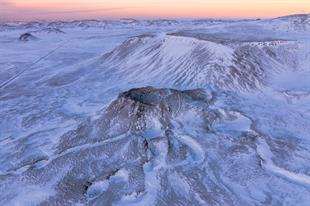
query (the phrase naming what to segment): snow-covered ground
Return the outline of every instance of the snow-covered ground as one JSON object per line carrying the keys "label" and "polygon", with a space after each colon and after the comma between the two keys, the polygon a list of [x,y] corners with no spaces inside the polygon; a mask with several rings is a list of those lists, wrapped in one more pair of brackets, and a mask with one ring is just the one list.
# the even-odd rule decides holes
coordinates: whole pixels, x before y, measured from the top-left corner
{"label": "snow-covered ground", "polygon": [[163,20],[141,21],[132,20],[106,21],[42,22],[0,24],[0,205],[187,205],[309,205],[310,195],[310,15],[295,15],[276,19],[231,21],[211,20]]}

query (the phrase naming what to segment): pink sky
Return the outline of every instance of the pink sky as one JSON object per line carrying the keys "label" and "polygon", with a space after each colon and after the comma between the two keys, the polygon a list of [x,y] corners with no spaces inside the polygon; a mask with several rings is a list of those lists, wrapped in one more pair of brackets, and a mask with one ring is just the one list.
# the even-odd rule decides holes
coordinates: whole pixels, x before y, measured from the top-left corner
{"label": "pink sky", "polygon": [[97,18],[120,18],[124,17],[145,18],[202,18],[207,17],[226,18],[235,17],[239,18],[256,17],[268,17],[279,16],[297,13],[310,13],[310,0],[147,0],[60,0],[0,0],[0,21],[17,20],[32,20],[45,19],[49,20],[58,19],[74,19]]}

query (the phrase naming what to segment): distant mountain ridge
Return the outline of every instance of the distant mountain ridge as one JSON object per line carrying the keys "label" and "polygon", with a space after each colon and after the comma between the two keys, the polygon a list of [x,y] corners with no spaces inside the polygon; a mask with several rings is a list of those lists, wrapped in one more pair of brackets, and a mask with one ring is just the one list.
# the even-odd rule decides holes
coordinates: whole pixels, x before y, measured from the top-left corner
{"label": "distant mountain ridge", "polygon": [[[131,18],[123,18],[119,20],[97,20],[93,19],[66,21],[42,21],[20,22],[4,23],[0,23],[0,31],[8,30],[23,29],[48,28],[69,28],[80,27],[84,28],[93,27],[103,27],[101,28],[112,26],[121,26],[130,25],[134,26],[138,25],[143,26],[165,26],[183,24],[214,24],[224,22],[232,22],[241,21],[233,19],[232,20],[224,19],[211,19],[213,18],[186,20],[164,19],[142,20],[135,19]],[[310,14],[295,14],[291,15],[274,18],[264,20],[267,22],[271,22],[279,20],[287,20],[294,21],[294,24],[300,24],[305,23],[309,24]],[[253,18],[255,19],[243,19],[246,21],[256,21],[261,19]]]}

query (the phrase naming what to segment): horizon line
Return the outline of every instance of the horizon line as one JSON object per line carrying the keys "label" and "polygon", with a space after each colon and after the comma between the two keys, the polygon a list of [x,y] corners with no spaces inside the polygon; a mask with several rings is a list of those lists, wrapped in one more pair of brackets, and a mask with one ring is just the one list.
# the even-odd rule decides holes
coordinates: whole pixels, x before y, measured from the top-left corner
{"label": "horizon line", "polygon": [[[140,21],[155,20],[204,20],[202,19],[211,20],[243,20],[268,19],[272,19],[277,18],[294,16],[303,15],[310,15],[310,13],[294,13],[285,15],[267,16],[248,16],[243,17],[239,16],[217,16],[193,17],[187,16],[189,17],[183,16],[178,17],[164,16],[150,16],[122,17],[121,16],[117,17],[106,17],[86,18],[63,18],[65,19],[51,18],[44,19],[40,18],[31,20],[8,20],[8,19],[3,21],[0,19],[1,24],[2,23],[15,23],[19,22],[20,23],[41,22],[49,22],[62,21],[66,22],[81,21],[92,21],[90,20],[97,21],[113,21],[129,19]],[[52,12],[55,13],[59,13],[76,12],[74,11],[65,11],[61,12]],[[109,8],[112,9],[120,9],[118,8]],[[93,11],[87,10],[87,12],[91,12]]]}

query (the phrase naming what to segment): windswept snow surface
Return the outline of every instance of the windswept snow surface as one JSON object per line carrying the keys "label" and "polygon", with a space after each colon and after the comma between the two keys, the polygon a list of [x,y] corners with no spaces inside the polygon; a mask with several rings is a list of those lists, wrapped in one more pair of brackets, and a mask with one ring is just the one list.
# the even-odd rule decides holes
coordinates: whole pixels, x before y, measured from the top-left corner
{"label": "windswept snow surface", "polygon": [[266,205],[309,206],[310,200],[310,16],[305,14],[265,20],[145,20],[123,19],[119,21],[103,21],[91,20],[67,22],[22,22],[0,24],[0,205],[104,205],[108,206],[141,205],[151,206],[162,205]]}

